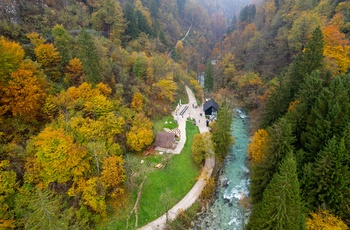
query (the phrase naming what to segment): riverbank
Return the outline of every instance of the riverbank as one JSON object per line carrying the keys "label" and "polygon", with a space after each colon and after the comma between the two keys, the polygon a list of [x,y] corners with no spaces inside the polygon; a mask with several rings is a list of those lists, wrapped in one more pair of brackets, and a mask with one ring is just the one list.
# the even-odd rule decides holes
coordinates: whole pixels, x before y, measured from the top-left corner
{"label": "riverbank", "polygon": [[247,147],[249,142],[249,119],[243,111],[236,109],[232,126],[233,129],[232,134],[235,138],[235,142],[231,148],[229,154],[226,158],[222,167],[219,165],[215,166],[213,173],[216,173],[217,183],[217,187],[214,198],[206,211],[201,214],[197,219],[193,221],[194,225],[193,229],[218,229],[222,230],[229,229],[243,229],[246,221],[249,215],[249,210],[246,205],[246,199],[249,195],[249,186],[248,169],[246,166]]}

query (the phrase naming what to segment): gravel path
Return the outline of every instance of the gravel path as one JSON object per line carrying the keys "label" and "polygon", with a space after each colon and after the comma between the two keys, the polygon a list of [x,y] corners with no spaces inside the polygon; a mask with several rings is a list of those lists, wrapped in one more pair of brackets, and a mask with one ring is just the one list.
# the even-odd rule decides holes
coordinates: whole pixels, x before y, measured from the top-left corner
{"label": "gravel path", "polygon": [[[204,116],[199,116],[203,111],[202,107],[197,107],[197,103],[193,93],[186,85],[186,89],[189,99],[189,103],[182,105],[180,109],[174,112],[173,116],[178,122],[181,133],[181,137],[179,142],[177,146],[173,151],[174,154],[179,154],[184,146],[186,139],[186,121],[188,117],[194,118],[196,120],[196,124],[199,128],[200,133],[209,132],[208,127],[206,127],[206,120]],[[184,198],[168,211],[168,221],[174,221],[181,210],[187,210],[199,197],[206,184],[206,179],[210,178],[215,164],[215,160],[213,156],[205,159],[205,165],[197,182],[187,194]],[[139,229],[144,230],[156,230],[164,229],[166,222],[166,214],[163,214],[162,216]],[[183,115],[178,115],[186,105],[188,108]]]}

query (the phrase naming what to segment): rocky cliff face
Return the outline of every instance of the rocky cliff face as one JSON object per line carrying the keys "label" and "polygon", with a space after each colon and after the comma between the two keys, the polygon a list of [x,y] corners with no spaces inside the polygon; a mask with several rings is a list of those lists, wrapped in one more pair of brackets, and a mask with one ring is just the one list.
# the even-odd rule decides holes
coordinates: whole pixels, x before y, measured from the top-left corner
{"label": "rocky cliff face", "polygon": [[12,23],[19,23],[19,1],[17,0],[3,0],[1,1],[0,2],[0,19],[4,19],[11,22]]}
{"label": "rocky cliff face", "polygon": [[20,23],[21,19],[21,17],[27,12],[31,12],[29,11],[33,10],[33,12],[38,13],[38,9],[42,9],[47,6],[47,4],[45,0],[1,0],[0,3],[0,19],[5,20],[12,23]]}

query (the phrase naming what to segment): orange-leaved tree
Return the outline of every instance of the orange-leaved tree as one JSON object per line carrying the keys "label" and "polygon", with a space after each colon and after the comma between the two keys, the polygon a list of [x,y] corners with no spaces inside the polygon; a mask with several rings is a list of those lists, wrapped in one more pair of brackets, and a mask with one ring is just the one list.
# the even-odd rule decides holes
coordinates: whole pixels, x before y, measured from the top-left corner
{"label": "orange-leaved tree", "polygon": [[33,121],[40,112],[40,109],[45,100],[46,96],[44,89],[43,82],[38,77],[34,75],[33,71],[24,69],[19,69],[16,71],[11,73],[11,77],[6,86],[1,89],[3,96],[0,100],[2,104],[1,109],[4,114],[8,111],[12,113],[13,116],[19,116],[28,121]]}
{"label": "orange-leaved tree", "polygon": [[75,85],[73,86],[78,86],[84,82],[85,80],[85,74],[83,69],[83,65],[80,59],[78,58],[75,58],[71,59],[66,67],[66,72],[65,70],[66,77],[65,81],[70,84]]}
{"label": "orange-leaved tree", "polygon": [[345,34],[341,32],[337,26],[333,25],[329,25],[324,28],[323,32],[325,44],[324,49],[324,55],[326,59],[327,66],[335,75],[341,73],[345,74],[350,66],[350,48],[349,43],[345,36]]}

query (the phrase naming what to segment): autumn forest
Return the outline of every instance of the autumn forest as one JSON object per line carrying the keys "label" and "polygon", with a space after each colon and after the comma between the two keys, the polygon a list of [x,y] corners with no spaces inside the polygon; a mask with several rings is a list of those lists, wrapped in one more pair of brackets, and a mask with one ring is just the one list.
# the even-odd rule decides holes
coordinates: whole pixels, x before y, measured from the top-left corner
{"label": "autumn forest", "polygon": [[[251,141],[249,145],[247,163],[250,170],[250,188],[249,207],[251,214],[246,229],[349,229],[350,222],[350,2],[343,0],[264,0],[257,1],[210,0],[3,0],[0,4],[0,229],[116,229],[104,227],[113,221],[117,222],[135,197],[137,189],[130,178],[133,167],[128,161],[141,156],[151,147],[155,137],[154,129],[158,120],[171,114],[180,100],[187,102],[186,86],[190,87],[199,102],[205,97],[212,97],[222,106],[240,107],[248,112],[250,119]],[[194,159],[195,169],[200,170],[204,156],[198,156],[200,160]],[[226,130],[227,126],[213,125],[213,130]],[[219,166],[224,158],[222,153],[216,152]],[[204,75],[204,84],[200,85],[200,77]],[[221,140],[213,138],[214,146]]]}

